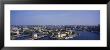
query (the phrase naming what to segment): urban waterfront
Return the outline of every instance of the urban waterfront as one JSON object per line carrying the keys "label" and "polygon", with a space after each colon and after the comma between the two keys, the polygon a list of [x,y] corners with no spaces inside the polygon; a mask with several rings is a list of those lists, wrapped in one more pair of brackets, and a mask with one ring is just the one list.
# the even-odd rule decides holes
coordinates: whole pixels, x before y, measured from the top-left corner
{"label": "urban waterfront", "polygon": [[11,25],[11,40],[100,40],[100,25]]}
{"label": "urban waterfront", "polygon": [[11,10],[10,13],[10,19],[11,17],[10,24],[11,24],[10,29],[10,39],[13,40],[100,40],[100,10]]}

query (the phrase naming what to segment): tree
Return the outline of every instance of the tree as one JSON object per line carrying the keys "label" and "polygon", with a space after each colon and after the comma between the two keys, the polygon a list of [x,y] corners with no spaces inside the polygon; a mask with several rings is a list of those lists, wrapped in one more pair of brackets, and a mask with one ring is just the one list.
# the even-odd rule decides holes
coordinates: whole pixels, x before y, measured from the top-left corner
{"label": "tree", "polygon": [[25,30],[23,34],[28,35],[32,35],[32,31],[28,30]]}

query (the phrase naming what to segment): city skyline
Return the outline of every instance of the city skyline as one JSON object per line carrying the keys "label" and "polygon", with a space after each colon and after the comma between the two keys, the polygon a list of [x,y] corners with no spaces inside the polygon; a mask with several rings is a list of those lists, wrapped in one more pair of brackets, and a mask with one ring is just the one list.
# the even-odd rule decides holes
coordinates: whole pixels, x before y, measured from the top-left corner
{"label": "city skyline", "polygon": [[11,18],[11,25],[96,25],[100,24],[100,10],[11,10],[11,16],[10,14]]}

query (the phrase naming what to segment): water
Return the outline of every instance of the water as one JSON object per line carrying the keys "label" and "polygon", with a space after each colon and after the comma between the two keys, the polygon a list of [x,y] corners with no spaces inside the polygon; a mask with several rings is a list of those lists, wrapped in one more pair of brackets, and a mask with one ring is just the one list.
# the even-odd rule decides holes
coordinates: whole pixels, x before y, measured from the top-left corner
{"label": "water", "polygon": [[100,33],[96,33],[88,32],[78,32],[80,35],[74,38],[76,40],[100,40]]}

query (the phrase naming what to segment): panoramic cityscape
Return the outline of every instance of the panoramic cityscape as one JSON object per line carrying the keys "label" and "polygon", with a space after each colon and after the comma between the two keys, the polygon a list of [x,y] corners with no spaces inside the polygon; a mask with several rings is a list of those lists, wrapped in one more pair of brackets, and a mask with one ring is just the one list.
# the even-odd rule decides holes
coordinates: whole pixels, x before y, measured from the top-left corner
{"label": "panoramic cityscape", "polygon": [[100,40],[100,11],[98,10],[11,10],[11,23],[10,27],[11,25],[10,32],[10,39],[13,40]]}

